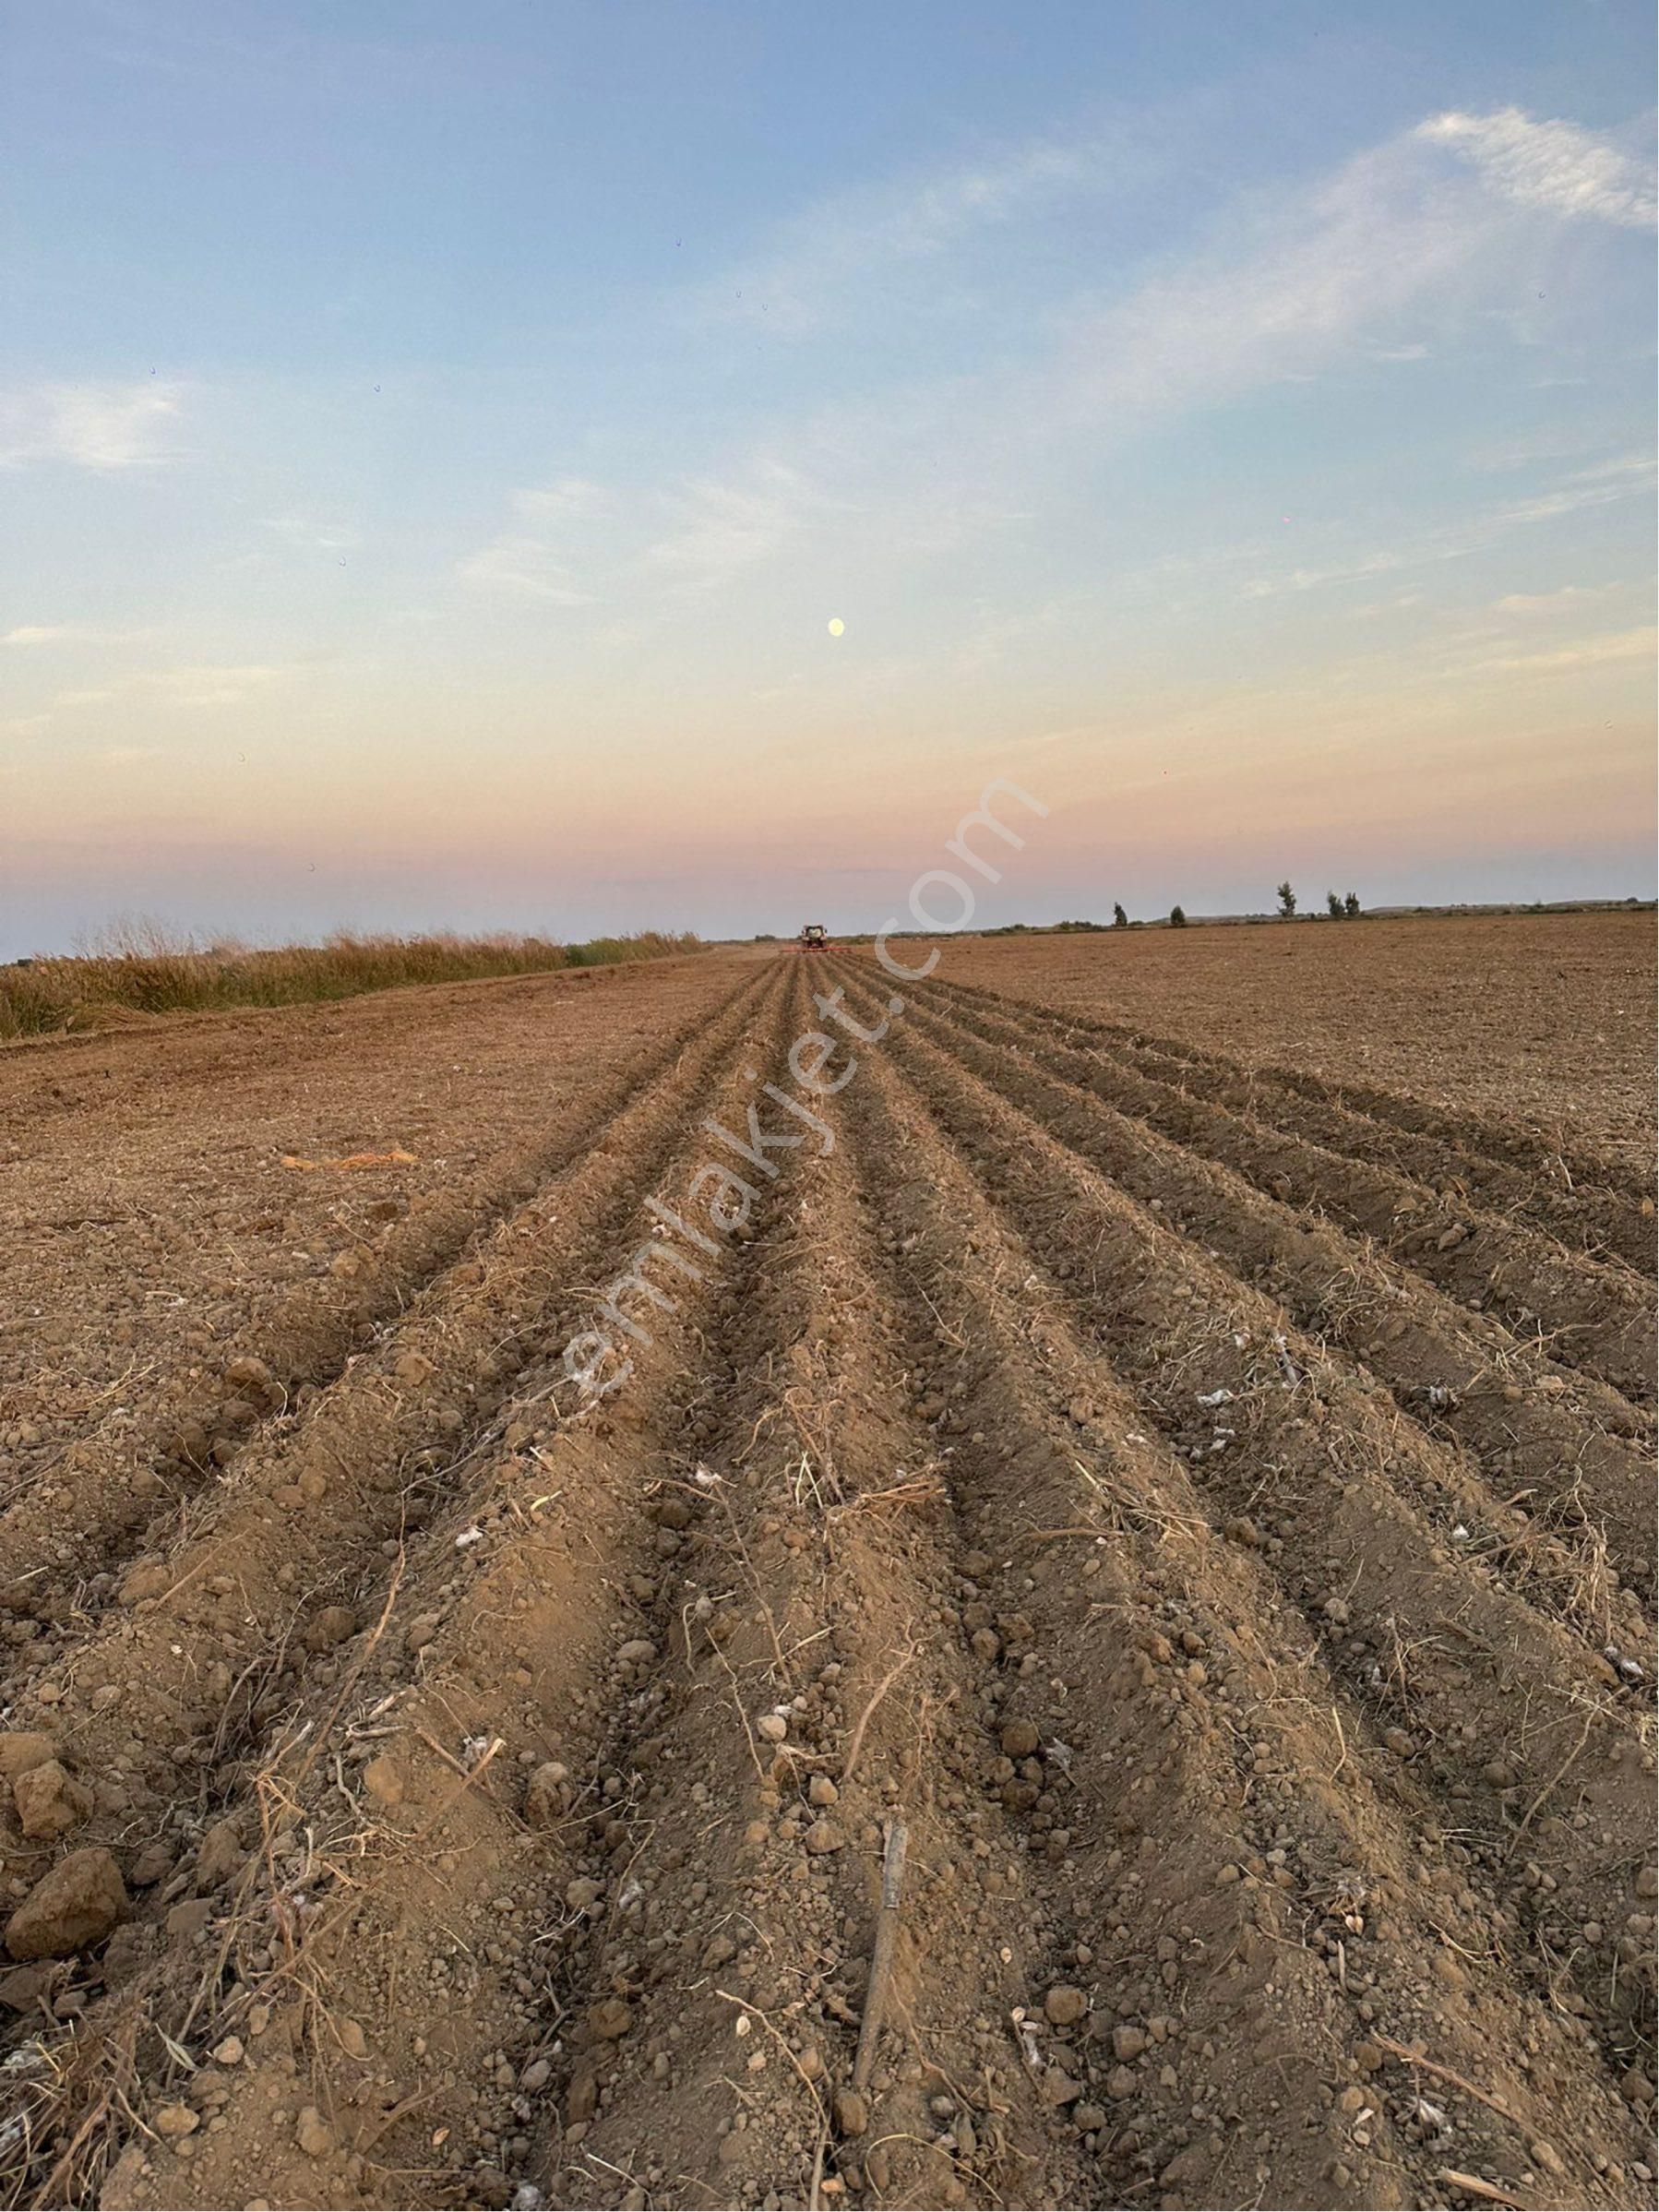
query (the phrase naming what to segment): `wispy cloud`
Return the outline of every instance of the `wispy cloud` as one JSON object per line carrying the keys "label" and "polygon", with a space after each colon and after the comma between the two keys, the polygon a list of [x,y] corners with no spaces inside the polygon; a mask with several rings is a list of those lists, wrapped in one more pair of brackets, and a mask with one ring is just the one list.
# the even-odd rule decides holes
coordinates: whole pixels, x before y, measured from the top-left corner
{"label": "wispy cloud", "polygon": [[149,633],[137,629],[102,629],[78,624],[19,625],[0,637],[0,647],[29,648],[90,644],[101,646],[131,642]]}
{"label": "wispy cloud", "polygon": [[82,383],[44,385],[0,396],[0,467],[58,461],[102,473],[159,466],[178,458],[177,447],[168,441],[182,409],[179,389],[152,381],[133,385]]}
{"label": "wispy cloud", "polygon": [[58,716],[77,714],[121,704],[147,703],[182,711],[211,711],[241,705],[251,697],[293,676],[293,669],[270,664],[193,664],[161,669],[133,669],[117,676],[102,685],[68,688],[52,696],[46,710],[7,725],[16,733],[37,732],[49,726]]}
{"label": "wispy cloud", "polygon": [[801,469],[776,459],[759,455],[739,473],[727,477],[693,479],[667,493],[661,505],[666,529],[643,547],[641,564],[677,583],[696,589],[714,589],[796,542],[809,518],[826,506],[826,496]]}
{"label": "wispy cloud", "polygon": [[1586,638],[1551,651],[1487,658],[1473,664],[1480,672],[1524,672],[1535,674],[1581,670],[1621,663],[1652,663],[1659,647],[1659,629],[1650,627]]}
{"label": "wispy cloud", "polygon": [[905,265],[941,260],[952,247],[985,230],[1040,213],[1088,188],[1099,189],[1133,157],[1122,134],[1104,133],[1065,140],[1040,140],[986,154],[978,161],[826,197],[778,226],[768,247],[702,288],[696,297],[702,315],[765,324],[770,334],[784,338],[809,337]]}
{"label": "wispy cloud", "polygon": [[291,514],[260,519],[257,526],[288,544],[304,549],[341,553],[354,550],[361,543],[361,533],[352,526],[342,521]]}
{"label": "wispy cloud", "polygon": [[544,604],[575,607],[591,604],[593,595],[576,587],[567,566],[543,537],[519,533],[503,536],[458,563],[457,575],[466,586],[481,592],[538,601]]}
{"label": "wispy cloud", "polygon": [[513,510],[527,520],[540,523],[575,520],[588,520],[603,518],[613,510],[614,499],[608,487],[588,479],[566,476],[546,485],[519,489],[509,496]]}
{"label": "wispy cloud", "polygon": [[[1255,578],[1242,587],[1241,596],[1247,600],[1266,599],[1366,580],[1378,575],[1464,558],[1504,539],[1510,532],[1647,494],[1654,474],[1653,464],[1645,460],[1638,467],[1622,459],[1578,471],[1556,484],[1525,497],[1487,506],[1451,522],[1415,534],[1398,544],[1322,567],[1301,566],[1280,574]],[[1541,608],[1549,602],[1518,597],[1497,604],[1511,611]],[[1570,587],[1553,597],[1565,604],[1571,592]]]}
{"label": "wispy cloud", "polygon": [[1630,588],[1618,582],[1596,586],[1568,585],[1547,592],[1506,594],[1492,602],[1492,612],[1506,616],[1524,619],[1550,618],[1578,611],[1586,603],[1603,599]]}
{"label": "wispy cloud", "polygon": [[[1521,117],[1503,126],[1514,160],[1499,163],[1490,138],[1463,140],[1442,117],[1407,129],[1323,174],[1261,190],[1231,204],[1154,267],[1132,271],[1115,292],[1073,295],[1026,329],[974,318],[975,360],[955,355],[937,372],[770,422],[709,465],[653,484],[606,487],[572,476],[509,494],[510,527],[458,568],[466,584],[546,605],[580,606],[597,596],[639,618],[653,600],[803,572],[894,571],[1067,508],[1083,472],[1165,421],[1332,374],[1407,374],[1447,341],[1474,331],[1485,341],[1515,297],[1517,258],[1540,217],[1573,211],[1617,221],[1609,184],[1626,158],[1587,132]],[[975,248],[985,225],[1008,226],[1100,185],[1125,150],[1087,135],[1072,142],[1044,139],[990,162],[821,204],[782,228],[772,261],[728,272],[734,296],[764,268],[773,307],[806,329],[828,307],[879,324],[895,267],[951,286],[950,263]],[[1255,596],[1373,578],[1423,561],[1456,558],[1480,537],[1627,496],[1634,477],[1623,459],[1572,475],[1459,530],[1259,580]],[[1555,175],[1554,197],[1519,188],[1522,152],[1537,176]],[[1568,150],[1584,173],[1604,178],[1601,196],[1564,183]]]}
{"label": "wispy cloud", "polygon": [[1632,228],[1648,228],[1654,221],[1655,198],[1651,172],[1614,145],[1567,121],[1537,120],[1513,106],[1482,116],[1450,111],[1429,119],[1417,128],[1421,140],[1446,147],[1471,163],[1494,193],[1518,206],[1569,218],[1587,218]]}

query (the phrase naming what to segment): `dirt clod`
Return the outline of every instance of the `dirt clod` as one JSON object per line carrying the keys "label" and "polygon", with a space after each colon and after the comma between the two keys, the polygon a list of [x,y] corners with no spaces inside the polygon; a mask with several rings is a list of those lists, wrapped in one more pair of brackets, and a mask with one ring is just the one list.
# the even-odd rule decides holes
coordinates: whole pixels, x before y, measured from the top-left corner
{"label": "dirt clod", "polygon": [[55,1759],[24,1770],[13,1782],[13,1794],[22,1834],[30,1839],[54,1839],[83,1823],[92,1813],[93,1794]]}
{"label": "dirt clod", "polygon": [[107,1937],[129,1909],[127,1895],[117,1863],[108,1848],[93,1847],[73,1852],[44,1874],[7,1921],[6,1931],[6,1947],[15,1959],[26,1960],[62,1955],[88,1948]]}

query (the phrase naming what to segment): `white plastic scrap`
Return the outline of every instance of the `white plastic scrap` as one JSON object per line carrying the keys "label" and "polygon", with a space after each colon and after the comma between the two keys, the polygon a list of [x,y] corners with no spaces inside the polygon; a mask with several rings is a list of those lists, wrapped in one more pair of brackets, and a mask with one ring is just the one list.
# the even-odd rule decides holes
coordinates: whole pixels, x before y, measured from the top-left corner
{"label": "white plastic scrap", "polygon": [[455,1537],[455,1548],[465,1549],[484,1540],[483,1531],[474,1524],[463,1530]]}
{"label": "white plastic scrap", "polygon": [[1233,1402],[1234,1394],[1229,1388],[1222,1387],[1211,1393],[1200,1393],[1197,1394],[1199,1404],[1207,1407],[1213,1407]]}

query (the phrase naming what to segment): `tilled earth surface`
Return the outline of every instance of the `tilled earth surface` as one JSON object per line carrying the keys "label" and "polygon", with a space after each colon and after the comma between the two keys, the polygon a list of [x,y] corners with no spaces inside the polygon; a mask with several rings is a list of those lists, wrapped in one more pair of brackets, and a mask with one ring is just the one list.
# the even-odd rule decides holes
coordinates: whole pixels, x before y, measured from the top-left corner
{"label": "tilled earth surface", "polygon": [[1653,1197],[1622,1142],[1427,1086],[1222,1055],[1213,1037],[935,977],[898,988],[864,956],[782,954],[395,996],[304,1014],[216,1020],[0,1054],[0,1217],[11,1291],[0,1345],[0,1585],[8,1646],[0,1785],[6,1919],[0,2178],[19,2202],[156,2206],[1637,2206],[1653,2200]]}
{"label": "tilled earth surface", "polygon": [[1286,1062],[1300,1070],[1399,1091],[1503,1120],[1520,1110],[1540,1136],[1555,1131],[1587,1140],[1639,1172],[1651,1171],[1653,1147],[1655,930],[1653,913],[1608,911],[1555,915],[1370,917],[1355,924],[1274,923],[960,940],[950,951],[953,977],[1206,1043],[1250,1064]]}

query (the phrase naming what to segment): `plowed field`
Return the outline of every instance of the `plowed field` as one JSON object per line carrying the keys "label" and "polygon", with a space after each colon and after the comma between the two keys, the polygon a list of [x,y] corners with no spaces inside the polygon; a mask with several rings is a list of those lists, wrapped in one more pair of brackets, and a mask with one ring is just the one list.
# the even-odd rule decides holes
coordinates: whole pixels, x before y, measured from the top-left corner
{"label": "plowed field", "polygon": [[6,1950],[0,2173],[13,2201],[137,2206],[1639,2206],[1653,2199],[1653,1195],[1622,1129],[1504,1106],[1472,1054],[1470,1091],[1264,1053],[1071,989],[1051,1005],[1032,947],[1017,994],[949,949],[932,979],[897,985],[865,954],[725,956],[167,1025],[0,1053],[0,1588],[7,1642],[0,1792]]}

